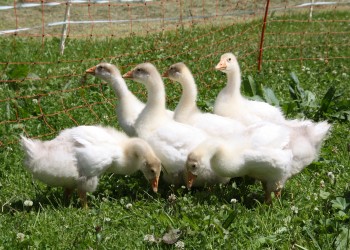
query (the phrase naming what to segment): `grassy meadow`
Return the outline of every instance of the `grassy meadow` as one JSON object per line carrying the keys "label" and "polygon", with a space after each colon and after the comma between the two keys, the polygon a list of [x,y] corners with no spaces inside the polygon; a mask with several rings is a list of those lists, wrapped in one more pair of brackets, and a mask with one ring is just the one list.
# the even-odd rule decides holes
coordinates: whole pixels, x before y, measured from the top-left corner
{"label": "grassy meadow", "polygon": [[[316,12],[312,18],[321,22],[278,22],[291,16],[272,16],[266,31],[263,71],[257,72],[257,54],[261,23],[254,21],[225,26],[179,28],[175,31],[151,34],[145,37],[135,36],[118,39],[68,39],[64,56],[59,56],[59,40],[55,38],[44,40],[33,38],[0,37],[0,172],[0,249],[350,249],[350,136],[349,132],[350,112],[350,67],[349,22],[330,23],[320,21],[329,19],[350,20],[350,15],[348,11]],[[280,200],[274,199],[272,207],[263,203],[263,193],[260,183],[246,178],[234,178],[228,184],[194,189],[176,188],[161,182],[157,194],[153,193],[148,183],[140,173],[130,176],[102,175],[97,191],[88,196],[89,209],[82,210],[76,194],[67,205],[63,202],[61,189],[48,187],[33,179],[23,166],[23,153],[18,143],[20,134],[42,139],[52,139],[61,129],[84,124],[102,124],[119,127],[114,108],[117,100],[111,88],[104,82],[84,74],[86,69],[102,61],[114,63],[124,73],[138,63],[149,61],[155,64],[161,73],[175,62],[183,61],[190,67],[197,81],[199,92],[198,105],[204,110],[210,112],[216,96],[226,83],[226,75],[213,69],[219,60],[221,54],[229,51],[235,52],[241,65],[243,81],[242,86],[244,94],[281,106],[288,118],[306,118],[316,120],[328,120],[332,125],[332,131],[322,147],[319,159],[287,182]],[[180,85],[165,80],[168,108],[174,109],[181,93]],[[139,84],[129,81],[128,86],[141,100],[146,100],[146,90]],[[291,17],[304,20],[307,15],[299,14]],[[329,36],[324,34],[331,31],[340,33]],[[302,31],[303,35],[292,35],[296,31]],[[310,31],[317,33],[309,36]]]}

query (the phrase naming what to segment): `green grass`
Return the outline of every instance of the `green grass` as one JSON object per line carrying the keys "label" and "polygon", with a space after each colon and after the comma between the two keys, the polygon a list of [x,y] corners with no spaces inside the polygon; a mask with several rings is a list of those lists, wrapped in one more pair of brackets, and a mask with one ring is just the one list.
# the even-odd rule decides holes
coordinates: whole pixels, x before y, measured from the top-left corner
{"label": "green grass", "polygon": [[[172,229],[181,230],[180,239],[188,249],[349,249],[350,158],[349,147],[349,120],[334,117],[336,106],[350,99],[349,72],[349,59],[312,60],[276,62],[272,60],[298,58],[301,52],[304,58],[322,57],[327,50],[329,57],[349,57],[349,36],[308,36],[303,38],[304,49],[267,47],[285,44],[300,45],[298,36],[283,35],[267,36],[265,43],[264,61],[262,73],[256,73],[256,55],[260,25],[254,21],[230,26],[185,29],[142,37],[132,36],[124,39],[86,40],[69,40],[64,56],[60,56],[58,51],[59,41],[55,38],[45,40],[43,45],[41,39],[1,38],[0,75],[0,170],[0,249],[176,249],[174,244],[167,244],[159,239]],[[190,67],[195,75],[200,92],[199,105],[204,110],[211,110],[211,104],[220,90],[226,84],[226,76],[213,70],[222,52],[231,51],[237,54],[242,67],[244,87],[249,83],[248,75],[256,82],[272,89],[281,105],[296,102],[289,96],[290,73],[295,72],[303,89],[311,91],[316,96],[315,107],[305,107],[301,110],[293,109],[288,114],[289,118],[313,116],[312,110],[316,109],[330,86],[334,86],[339,97],[324,115],[332,122],[332,132],[322,148],[319,160],[288,181],[279,201],[274,198],[273,207],[263,204],[263,192],[259,183],[243,178],[233,179],[229,184],[188,191],[183,188],[176,189],[160,182],[159,194],[153,194],[141,174],[129,177],[110,175],[103,176],[97,191],[88,196],[90,208],[86,210],[81,209],[76,195],[68,205],[63,203],[61,189],[48,187],[32,179],[23,167],[23,154],[18,144],[18,135],[23,133],[44,139],[51,139],[62,129],[76,125],[101,123],[119,127],[114,109],[116,99],[108,85],[92,77],[83,78],[85,70],[101,61],[109,61],[118,65],[123,73],[143,61],[153,61],[162,73],[172,63],[183,61]],[[329,31],[330,26],[326,24],[290,23],[273,22],[268,28],[267,32],[316,30],[320,32]],[[175,108],[180,94],[180,86],[165,81],[169,108]],[[334,19],[349,20],[349,14],[345,12],[320,13],[314,19]],[[142,99],[146,98],[145,89],[135,82],[128,82],[130,88]],[[349,31],[349,27],[341,23],[332,23],[334,30]],[[145,235],[154,235],[158,243],[144,241]],[[324,46],[325,40],[332,41],[333,47]],[[33,206],[24,206],[26,200],[33,201]],[[291,16],[295,19],[306,19],[304,15]],[[330,171],[335,176],[334,180],[327,176]],[[171,194],[176,195],[176,200],[168,199]]]}

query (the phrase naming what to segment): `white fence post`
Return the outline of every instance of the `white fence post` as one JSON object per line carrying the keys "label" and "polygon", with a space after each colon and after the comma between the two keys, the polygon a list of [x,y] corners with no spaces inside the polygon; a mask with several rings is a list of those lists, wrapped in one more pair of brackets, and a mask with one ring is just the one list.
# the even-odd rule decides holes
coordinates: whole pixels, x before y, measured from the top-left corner
{"label": "white fence post", "polygon": [[64,23],[62,27],[62,32],[60,46],[60,54],[63,55],[65,47],[65,42],[67,35],[67,31],[68,23],[67,23],[70,18],[70,14],[71,0],[67,0],[66,4],[66,8],[64,20]]}

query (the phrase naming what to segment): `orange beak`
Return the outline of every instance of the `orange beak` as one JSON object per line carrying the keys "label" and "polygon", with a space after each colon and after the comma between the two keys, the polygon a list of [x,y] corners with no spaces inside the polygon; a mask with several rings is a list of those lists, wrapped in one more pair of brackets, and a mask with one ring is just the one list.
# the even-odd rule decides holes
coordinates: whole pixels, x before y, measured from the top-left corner
{"label": "orange beak", "polygon": [[221,60],[215,67],[216,70],[225,70],[227,67],[226,61],[225,60]]}
{"label": "orange beak", "polygon": [[187,188],[190,189],[192,187],[193,183],[197,176],[192,174],[192,172],[188,171],[187,174]]}
{"label": "orange beak", "polygon": [[151,185],[152,183],[152,188],[154,192],[157,192],[158,190],[159,177],[160,176],[156,177],[152,180]]}
{"label": "orange beak", "polygon": [[86,74],[90,74],[95,75],[96,66],[92,67],[86,70],[85,72]]}
{"label": "orange beak", "polygon": [[132,70],[128,72],[123,75],[123,78],[128,78],[132,79],[133,77],[133,70]]}
{"label": "orange beak", "polygon": [[165,73],[164,71],[164,75],[163,73],[162,77],[167,78],[169,77],[169,74],[167,70]]}

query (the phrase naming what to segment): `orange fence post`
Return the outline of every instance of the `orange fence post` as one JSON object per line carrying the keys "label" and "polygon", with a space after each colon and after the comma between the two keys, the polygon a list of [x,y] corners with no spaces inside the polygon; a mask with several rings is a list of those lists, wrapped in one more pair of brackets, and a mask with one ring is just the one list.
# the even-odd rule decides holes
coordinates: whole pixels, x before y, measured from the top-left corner
{"label": "orange fence post", "polygon": [[261,69],[262,60],[263,44],[265,31],[266,27],[267,15],[268,14],[269,2],[271,1],[267,0],[265,9],[265,13],[264,17],[262,30],[261,35],[259,51],[258,65],[258,69],[259,73]]}

